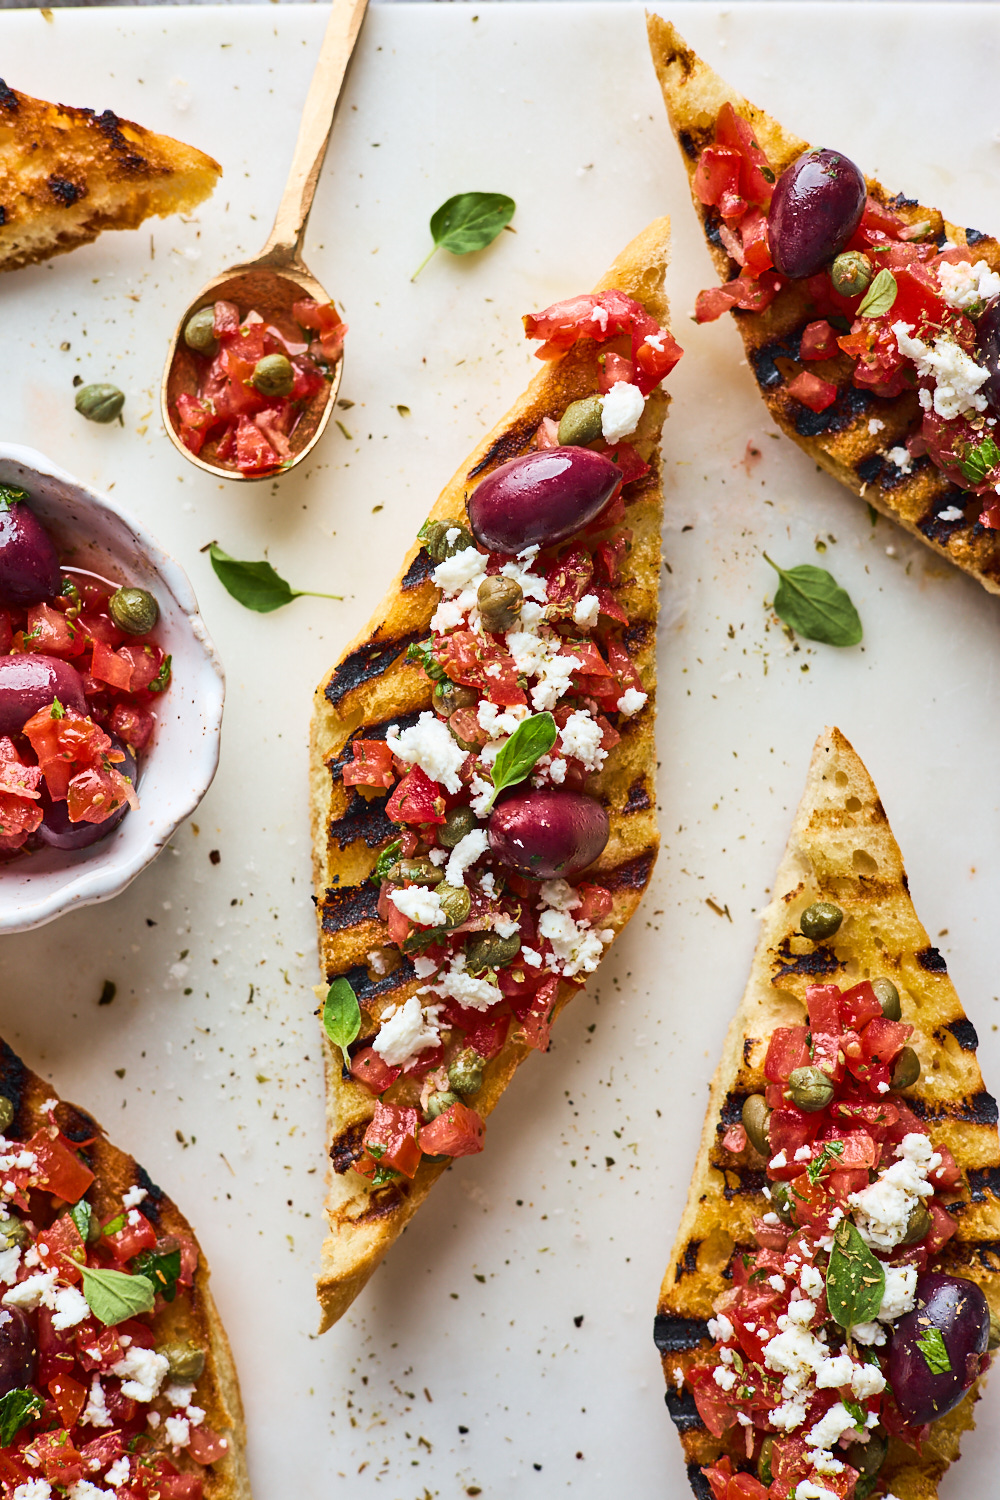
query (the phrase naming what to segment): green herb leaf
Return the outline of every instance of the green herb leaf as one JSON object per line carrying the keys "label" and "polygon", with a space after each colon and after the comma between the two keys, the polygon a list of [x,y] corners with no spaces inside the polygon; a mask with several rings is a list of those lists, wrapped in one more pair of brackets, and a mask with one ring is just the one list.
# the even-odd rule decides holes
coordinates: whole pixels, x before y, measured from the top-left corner
{"label": "green herb leaf", "polygon": [[50,710],[50,718],[57,720],[61,719],[65,717],[65,709],[58,698],[54,698]]}
{"label": "green herb leaf", "polygon": [[359,1034],[361,1023],[361,1012],[353,988],[347,979],[341,977],[332,982],[323,1006],[322,1018],[325,1031],[332,1045],[340,1049],[344,1060],[344,1064],[349,1070],[351,1060],[347,1049]]}
{"label": "green herb leaf", "polygon": [[774,598],[774,610],[785,623],[804,637],[840,647],[854,646],[862,640],[863,630],[859,616],[849,596],[826,570],[807,564],[798,566],[786,571],[773,562],[765,553],[764,558],[779,575],[781,582]]}
{"label": "green herb leaf", "polygon": [[874,1319],[880,1309],[885,1287],[885,1269],[867,1247],[853,1222],[845,1218],[834,1231],[834,1246],[827,1269],[826,1282],[827,1302],[832,1317],[845,1329]]}
{"label": "green herb leaf", "polygon": [[941,1331],[935,1327],[931,1327],[916,1343],[930,1372],[936,1375],[952,1372],[952,1367],[946,1346]]}
{"label": "green herb leaf", "polygon": [[515,212],[516,205],[513,199],[501,194],[471,192],[456,195],[445,202],[433,215],[429,226],[435,244],[410,280],[414,281],[439,247],[455,255],[463,255],[486,248],[507,225]]}
{"label": "green herb leaf", "polygon": [[78,1230],[82,1239],[86,1242],[90,1229],[93,1216],[91,1205],[84,1199],[80,1199],[70,1210],[69,1215]]}
{"label": "green herb leaf", "polygon": [[155,1303],[155,1290],[152,1282],[143,1275],[131,1275],[118,1271],[86,1266],[81,1268],[83,1279],[83,1294],[94,1315],[107,1326],[113,1326],[135,1315],[152,1311]]}
{"label": "green herb leaf", "polygon": [[808,1163],[806,1170],[810,1182],[815,1185],[826,1171],[830,1169],[834,1161],[842,1155],[845,1150],[843,1141],[834,1141],[825,1144],[819,1156]]}
{"label": "green herb leaf", "polygon": [[40,1415],[42,1408],[42,1400],[35,1392],[22,1388],[16,1388],[7,1392],[0,1400],[0,1447],[7,1448],[11,1443],[19,1430]]}
{"label": "green herb leaf", "polygon": [[396,838],[379,854],[374,868],[369,879],[375,884],[380,884],[388,875],[389,871],[399,858],[402,840]]}
{"label": "green herb leaf", "polygon": [[126,1219],[125,1213],[121,1212],[106,1223],[102,1228],[102,1235],[109,1237],[121,1231],[125,1227]]}
{"label": "green herb leaf", "polygon": [[867,1413],[864,1407],[858,1402],[841,1397],[842,1404],[847,1412],[853,1417],[856,1427],[862,1431],[866,1430],[866,1421]]}
{"label": "green herb leaf", "polygon": [[212,567],[228,593],[245,607],[260,613],[268,613],[286,605],[296,598],[304,596],[338,599],[344,597],[312,591],[292,589],[267,561],[242,561],[233,558],[214,543],[209,547]]}
{"label": "green herb leaf", "polygon": [[892,272],[884,266],[873,279],[858,309],[858,314],[863,317],[876,318],[888,312],[895,302],[897,294],[897,284]]}
{"label": "green herb leaf", "polygon": [[433,655],[432,644],[431,640],[413,643],[406,650],[405,659],[418,662],[428,677],[435,681],[441,681],[445,675],[444,669]]}
{"label": "green herb leaf", "polygon": [[522,720],[498,754],[490,775],[495,788],[485,812],[499,792],[526,779],[539,759],[551,749],[557,736],[556,724],[551,712],[541,712]]}
{"label": "green herb leaf", "polygon": [[372,1188],[377,1188],[385,1185],[398,1179],[400,1175],[397,1171],[389,1167],[382,1167],[380,1166],[371,1180]]}
{"label": "green herb leaf", "polygon": [[172,1302],[175,1298],[181,1266],[180,1248],[162,1253],[150,1250],[145,1250],[135,1257],[131,1263],[136,1273],[149,1281],[153,1286],[156,1292],[168,1302]]}
{"label": "green herb leaf", "polygon": [[164,659],[156,675],[149,684],[148,691],[156,693],[164,691],[169,684],[171,678],[172,662],[172,656],[168,654]]}
{"label": "green herb leaf", "polygon": [[991,471],[1000,461],[1000,449],[992,437],[987,435],[983,441],[970,448],[960,466],[961,471],[966,479],[973,484],[981,484]]}
{"label": "green herb leaf", "polygon": [[413,931],[403,940],[402,951],[408,954],[421,951],[430,946],[440,943],[447,937],[449,930],[446,926],[439,926],[426,929]]}
{"label": "green herb leaf", "polygon": [[27,492],[18,486],[0,486],[0,513],[8,511],[16,504],[26,502],[29,498]]}

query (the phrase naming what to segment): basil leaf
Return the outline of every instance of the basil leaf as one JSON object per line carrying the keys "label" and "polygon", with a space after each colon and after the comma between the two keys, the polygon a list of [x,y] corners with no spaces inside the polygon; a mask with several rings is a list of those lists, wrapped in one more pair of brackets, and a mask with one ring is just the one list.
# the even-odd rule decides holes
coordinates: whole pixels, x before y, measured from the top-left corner
{"label": "basil leaf", "polygon": [[539,759],[551,749],[557,736],[557,729],[552,713],[545,711],[522,720],[500,751],[493,766],[491,778],[494,786],[494,793],[490,800],[490,805],[498,792],[525,780]]}
{"label": "basil leaf", "polygon": [[827,1269],[826,1282],[827,1302],[832,1317],[845,1329],[874,1319],[880,1309],[885,1287],[885,1273],[882,1265],[867,1247],[853,1222],[847,1218],[839,1224],[834,1232],[834,1246]]}
{"label": "basil leaf", "polygon": [[82,1239],[86,1242],[89,1234],[93,1213],[91,1206],[85,1199],[81,1199],[69,1210],[69,1215],[78,1230]]}
{"label": "basil leaf", "polygon": [[445,202],[433,215],[429,227],[435,244],[411,278],[413,282],[438,248],[443,248],[455,255],[463,255],[486,248],[508,224],[516,209],[514,200],[502,194],[471,192],[456,195]]}
{"label": "basil leaf", "polygon": [[872,280],[858,309],[859,317],[876,318],[888,312],[895,302],[897,294],[897,283],[892,273],[887,267],[883,267]]}
{"label": "basil leaf", "polygon": [[774,598],[773,609],[785,623],[804,637],[840,647],[854,646],[861,641],[863,633],[861,621],[849,596],[826,570],[806,563],[786,571],[773,562],[765,553],[764,558],[779,575],[781,582]]}
{"label": "basil leaf", "polygon": [[990,472],[1000,461],[1000,449],[992,437],[988,435],[980,444],[971,447],[959,467],[965,478],[972,484],[980,484],[985,480]]}
{"label": "basil leaf", "polygon": [[866,1431],[866,1421],[867,1413],[864,1407],[858,1402],[841,1397],[841,1401],[846,1411],[853,1417],[856,1427],[861,1431]]}
{"label": "basil leaf", "polygon": [[210,557],[213,569],[228,593],[245,607],[260,613],[268,613],[286,605],[296,598],[306,596],[339,599],[343,597],[314,591],[292,589],[267,561],[242,561],[233,558],[213,542],[210,548]]}
{"label": "basil leaf", "polygon": [[428,639],[422,642],[412,643],[408,646],[405,655],[406,660],[418,662],[428,677],[435,681],[440,681],[446,676],[443,668],[433,655],[432,640]]}
{"label": "basil leaf", "polygon": [[162,1253],[150,1250],[145,1250],[135,1257],[131,1263],[136,1273],[149,1281],[153,1286],[156,1292],[168,1302],[174,1301],[181,1267],[180,1248]]}
{"label": "basil leaf", "polygon": [[22,1388],[16,1388],[7,1392],[0,1400],[0,1447],[7,1448],[12,1442],[18,1431],[28,1423],[38,1417],[42,1409],[42,1400],[35,1392]]}
{"label": "basil leaf", "polygon": [[94,1315],[107,1326],[113,1326],[135,1315],[153,1311],[155,1299],[153,1283],[142,1275],[132,1275],[118,1271],[93,1267],[81,1267],[83,1279],[83,1294]]}
{"label": "basil leaf", "polygon": [[930,1372],[935,1375],[952,1372],[952,1367],[946,1346],[941,1331],[935,1327],[931,1327],[916,1343]]}
{"label": "basil leaf", "polygon": [[342,977],[333,981],[329,988],[322,1012],[323,1027],[332,1045],[339,1048],[343,1057],[345,1067],[349,1069],[351,1061],[347,1048],[358,1036],[361,1024],[361,1014],[357,999],[349,981]]}

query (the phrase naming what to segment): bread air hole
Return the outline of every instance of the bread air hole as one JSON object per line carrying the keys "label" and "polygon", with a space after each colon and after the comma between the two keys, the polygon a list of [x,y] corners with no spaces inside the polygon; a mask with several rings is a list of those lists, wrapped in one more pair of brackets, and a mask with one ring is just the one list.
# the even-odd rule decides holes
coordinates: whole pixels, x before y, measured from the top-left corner
{"label": "bread air hole", "polygon": [[735,1241],[728,1232],[720,1226],[714,1229],[702,1243],[697,1254],[697,1265],[699,1274],[706,1276],[718,1275],[729,1263],[735,1248]]}
{"label": "bread air hole", "polygon": [[874,858],[863,848],[856,848],[852,855],[852,865],[859,876],[866,877],[872,877],[878,874],[878,865]]}
{"label": "bread air hole", "polygon": [[845,806],[848,811],[854,813],[859,812],[862,807],[861,799],[853,795],[846,800]]}

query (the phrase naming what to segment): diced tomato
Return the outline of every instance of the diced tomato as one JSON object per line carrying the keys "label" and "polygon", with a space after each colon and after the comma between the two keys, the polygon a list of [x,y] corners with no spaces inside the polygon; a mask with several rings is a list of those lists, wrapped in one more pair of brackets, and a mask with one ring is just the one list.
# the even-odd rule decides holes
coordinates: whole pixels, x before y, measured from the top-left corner
{"label": "diced tomato", "polygon": [[64,614],[47,604],[42,603],[30,606],[27,612],[27,627],[23,636],[23,650],[65,657],[75,656],[83,651],[85,643],[81,632],[77,630]]}
{"label": "diced tomato", "polygon": [[333,303],[318,304],[314,299],[305,299],[293,304],[293,315],[302,327],[317,331],[323,355],[331,363],[335,362],[342,351],[348,327],[341,319]]}
{"label": "diced tomato", "polygon": [[107,1371],[124,1357],[124,1351],[120,1342],[118,1328],[102,1328],[97,1334],[92,1327],[82,1332],[79,1327],[71,1331],[76,1334],[75,1343],[77,1360],[85,1371],[101,1370]]}
{"label": "diced tomato", "polygon": [[[228,1440],[205,1425],[205,1423],[190,1429],[190,1439],[187,1450],[195,1461],[204,1466],[219,1461],[228,1451]],[[191,1491],[177,1490],[178,1496],[195,1493]]]}
{"label": "diced tomato", "polygon": [[716,121],[715,134],[715,146],[724,146],[736,151],[741,158],[740,173],[740,192],[747,202],[766,210],[770,204],[776,178],[765,153],[755,139],[752,127],[734,109],[728,101],[722,105]]}
{"label": "diced tomato", "polygon": [[787,1102],[772,1112],[769,1125],[769,1138],[773,1156],[785,1153],[786,1167],[773,1169],[775,1174],[787,1179],[802,1170],[794,1161],[796,1151],[812,1142],[820,1127],[820,1121],[816,1116],[805,1113]]}
{"label": "diced tomato", "polygon": [[760,208],[753,207],[743,216],[740,225],[744,263],[747,275],[756,279],[772,268],[773,263],[767,235],[767,218]]}
{"label": "diced tomato", "polygon": [[[105,1226],[103,1243],[109,1247],[118,1265],[122,1265],[142,1250],[154,1248],[157,1242],[157,1234],[155,1228],[138,1209],[132,1209],[125,1213],[126,1223],[120,1227],[109,1232]],[[108,1224],[114,1224],[117,1219],[112,1219]]]}
{"label": "diced tomato", "polygon": [[[692,1388],[698,1413],[706,1427],[714,1436],[721,1437],[736,1422],[736,1411],[713,1380],[711,1369],[705,1366],[696,1366],[688,1372],[687,1381]],[[724,1490],[721,1494],[721,1500],[729,1500],[728,1492]],[[722,1463],[728,1463],[728,1459],[724,1459]],[[719,1492],[714,1492],[718,1500]]]}
{"label": "diced tomato", "polygon": [[482,1150],[485,1127],[479,1113],[458,1101],[420,1130],[420,1148],[429,1155],[442,1155],[457,1157],[475,1154]]}
{"label": "diced tomato", "polygon": [[836,332],[826,319],[815,321],[807,325],[802,334],[799,355],[800,360],[823,360],[836,357],[840,352]]}
{"label": "diced tomato", "polygon": [[601,357],[602,371],[600,378],[600,390],[604,394],[610,391],[615,384],[619,383],[632,384],[634,380],[634,368],[633,361],[614,352],[610,352]]}
{"label": "diced tomato", "polygon": [[896,338],[888,322],[880,319],[859,319],[852,326],[851,333],[838,339],[839,348],[856,360],[852,379],[855,387],[872,389],[875,394],[887,397],[894,396],[913,386],[914,378],[899,350]]}
{"label": "diced tomato", "polygon": [[938,1204],[933,1198],[924,1203],[932,1219],[932,1226],[921,1244],[929,1256],[936,1255],[957,1231],[959,1223]]}
{"label": "diced tomato", "polygon": [[179,434],[184,445],[195,455],[199,454],[211,430],[218,425],[218,420],[210,402],[202,398],[183,393],[177,397],[176,414],[179,426]]}
{"label": "diced tomato", "polygon": [[393,787],[396,779],[392,763],[392,752],[384,740],[362,740],[352,741],[353,760],[344,767],[341,777],[345,786],[365,785],[383,788]]}
{"label": "diced tomato", "polygon": [[430,779],[420,766],[415,766],[399,783],[386,805],[386,816],[393,822],[415,825],[431,823],[438,824],[445,822],[445,805],[441,787]]}
{"label": "diced tomato", "polygon": [[649,341],[648,337],[634,350],[635,382],[644,395],[649,394],[672,370],[682,356],[683,350],[668,331],[661,329],[658,335],[654,335],[655,343]]}
{"label": "diced tomato", "polygon": [[961,1181],[961,1173],[949,1148],[943,1144],[935,1144],[935,1150],[942,1158],[941,1165],[928,1174],[930,1180],[939,1190],[947,1191],[958,1186]]}
{"label": "diced tomato", "polygon": [[110,764],[84,768],[76,773],[69,784],[67,795],[67,808],[70,821],[99,824],[114,814],[125,802],[134,808],[139,806],[131,782]]}
{"label": "diced tomato", "polygon": [[[733,1474],[729,1457],[725,1456],[718,1463],[701,1471],[707,1480],[713,1500],[767,1500],[769,1492],[760,1481],[750,1474],[742,1473]],[[734,1411],[730,1419],[735,1420]],[[720,1430],[715,1436],[723,1435]],[[699,1413],[702,1408],[699,1402]]]}
{"label": "diced tomato", "polygon": [[810,1026],[814,1039],[818,1032],[838,1036],[841,1029],[839,1004],[841,992],[837,985],[811,985],[807,987],[806,997]]}
{"label": "diced tomato", "polygon": [[646,396],[670,370],[682,352],[670,333],[660,327],[641,305],[616,289],[609,289],[599,293],[585,294],[556,303],[538,314],[524,316],[524,326],[528,338],[540,338],[546,341],[536,352],[536,357],[545,360],[557,358],[582,337],[589,337],[600,343],[626,334],[630,335],[630,358],[635,367],[635,382]]}
{"label": "diced tomato", "polygon": [[70,780],[80,770],[98,764],[115,753],[107,736],[89,717],[82,716],[71,710],[63,710],[60,716],[53,717],[54,703],[39,710],[25,724],[23,730],[34,751],[51,796],[57,800],[66,798]]}
{"label": "diced tomato", "polygon": [[875,1060],[887,1065],[893,1062],[913,1033],[913,1025],[892,1021],[880,1015],[868,1023],[861,1035],[863,1053],[866,1059]]}
{"label": "diced tomato", "polygon": [[374,1116],[364,1135],[363,1144],[367,1152],[380,1166],[390,1168],[409,1178],[414,1176],[420,1161],[421,1149],[417,1141],[419,1115],[416,1109],[383,1103],[380,1099],[376,1104]]}
{"label": "diced tomato", "polygon": [[34,1134],[24,1148],[35,1155],[37,1163],[34,1173],[38,1179],[38,1185],[56,1197],[70,1204],[77,1203],[94,1181],[94,1174],[63,1142],[60,1137],[52,1138],[47,1129],[43,1128]]}
{"label": "diced tomato", "polygon": [[[191,1474],[175,1474],[157,1476],[155,1491],[158,1500],[203,1500],[204,1492],[204,1482],[200,1476]],[[192,1440],[187,1451],[193,1455],[193,1446],[200,1446],[194,1435],[202,1429],[192,1429]],[[118,1490],[119,1500],[128,1500],[125,1491]]]}
{"label": "diced tomato", "polygon": [[60,1216],[46,1229],[39,1234],[36,1245],[42,1264],[46,1270],[58,1270],[62,1279],[75,1283],[81,1279],[80,1267],[86,1257],[84,1241],[75,1223],[69,1215]]}
{"label": "diced tomato", "polygon": [[463,1013],[457,1024],[461,1025],[467,1042],[483,1059],[488,1060],[497,1054],[505,1043],[511,1020],[510,1015],[505,1011],[484,1014],[461,1007],[449,1008],[447,1014],[454,1019],[457,1010]]}
{"label": "diced tomato", "polygon": [[811,1064],[807,1042],[807,1028],[803,1026],[779,1027],[772,1033],[764,1063],[764,1072],[767,1079],[773,1083],[786,1083],[793,1070]]}
{"label": "diced tomato", "polygon": [[477,636],[468,630],[457,630],[446,636],[435,638],[434,646],[435,656],[450,680],[477,688],[498,705],[505,706],[527,703],[526,693],[518,686],[516,667],[508,652],[490,637]]}
{"label": "diced tomato", "polygon": [[550,571],[547,580],[547,594],[546,617],[551,620],[572,618],[575,607],[589,588],[594,569],[593,559],[587,550],[577,547],[564,554]]}
{"label": "diced tomato", "polygon": [[[724,200],[731,206],[739,196],[739,182],[742,159],[740,152],[728,146],[710,145],[700,153],[692,182],[692,190],[701,202],[707,206],[722,206]],[[724,211],[724,217],[732,217],[731,212]]]}
{"label": "diced tomato", "polygon": [[373,1094],[380,1095],[396,1081],[402,1072],[402,1068],[389,1066],[373,1048],[369,1046],[356,1053],[352,1058],[350,1072],[358,1081],[364,1083]]}
{"label": "diced tomato", "polygon": [[860,1032],[869,1022],[882,1016],[881,1005],[870,982],[864,981],[840,995],[839,1006],[841,1023],[844,1028]]}
{"label": "diced tomato", "polygon": [[844,1072],[844,1056],[841,1036],[813,1032],[812,1064],[823,1072],[831,1081],[839,1082]]}
{"label": "diced tomato", "polygon": [[605,888],[594,884],[585,883],[578,887],[578,895],[582,898],[580,906],[573,909],[573,919],[578,922],[585,919],[592,927],[604,923],[613,910],[613,896]]}
{"label": "diced tomato", "polygon": [[728,1151],[734,1154],[738,1154],[747,1148],[747,1137],[745,1129],[742,1124],[738,1123],[729,1127],[722,1137],[722,1145]]}
{"label": "diced tomato", "polygon": [[4,735],[0,740],[0,832],[9,848],[14,845],[8,841],[16,840],[20,843],[39,826],[42,816],[40,785],[42,778],[41,769],[36,765],[28,765],[23,762],[10,738]]}
{"label": "diced tomato", "polygon": [[736,309],[757,312],[763,311],[771,305],[780,287],[780,278],[772,271],[766,271],[757,278],[741,276],[720,287],[715,287],[699,292],[695,305],[695,322],[702,323],[717,320],[724,312]]}
{"label": "diced tomato", "polygon": [[617,584],[622,561],[630,546],[631,532],[599,543],[594,551],[595,574],[598,581],[612,589]]}
{"label": "diced tomato", "polygon": [[86,1472],[91,1473],[102,1471],[122,1455],[126,1448],[120,1432],[101,1433],[102,1434],[89,1442],[80,1449]]}
{"label": "diced tomato", "polygon": [[88,1388],[68,1375],[55,1375],[48,1383],[47,1388],[59,1413],[63,1427],[69,1430],[75,1426],[87,1400]]}
{"label": "diced tomato", "polygon": [[120,701],[115,704],[109,722],[109,728],[134,750],[143,750],[149,741],[155,724],[154,714],[139,704]]}
{"label": "diced tomato", "polygon": [[556,975],[547,978],[536,991],[527,1010],[519,1014],[520,1028],[523,1040],[531,1047],[541,1051],[547,1051],[549,1044],[554,1005],[557,998],[559,981]]}
{"label": "diced tomato", "polygon": [[243,474],[263,473],[279,467],[281,462],[281,455],[271,446],[258,426],[246,416],[240,416],[237,423],[235,438],[236,455],[235,460],[237,469]]}
{"label": "diced tomato", "polygon": [[51,1311],[42,1306],[38,1312],[38,1339],[39,1359],[36,1379],[40,1388],[46,1388],[50,1380],[57,1376],[72,1374],[75,1362],[77,1329],[57,1330],[53,1328]]}
{"label": "diced tomato", "polygon": [[817,413],[824,411],[836,401],[838,392],[835,385],[809,372],[803,371],[786,385],[787,393],[794,399]]}
{"label": "diced tomato", "polygon": [[79,1453],[73,1445],[68,1430],[61,1429],[38,1435],[25,1450],[30,1462],[33,1457],[36,1461],[36,1470],[39,1466],[50,1484],[69,1486],[84,1476],[83,1462]]}
{"label": "diced tomato", "polygon": [[132,678],[132,661],[127,657],[111,649],[100,640],[95,640],[93,650],[91,673],[93,677],[125,693],[130,690]]}
{"label": "diced tomato", "polygon": [[622,641],[612,636],[607,642],[606,647],[609,668],[613,671],[623,692],[630,688],[643,691],[642,681],[632,659]]}

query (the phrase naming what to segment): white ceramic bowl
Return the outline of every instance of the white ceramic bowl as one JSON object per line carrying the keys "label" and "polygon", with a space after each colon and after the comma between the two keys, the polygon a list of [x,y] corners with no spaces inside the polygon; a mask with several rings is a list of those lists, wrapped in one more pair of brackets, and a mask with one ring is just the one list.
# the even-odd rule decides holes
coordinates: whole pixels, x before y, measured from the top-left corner
{"label": "white ceramic bowl", "polygon": [[74,547],[73,565],[150,589],[160,606],[158,637],[172,658],[173,680],[157,706],[158,721],[150,747],[140,758],[139,809],[129,812],[116,832],[87,849],[71,852],[48,848],[0,866],[0,934],[35,928],[74,908],[109,899],[123,890],[159,853],[183,819],[198,806],[217,769],[224,695],[224,671],[203,623],[187,576],[135,519],[111,499],[83,485],[35,450],[0,442],[0,483],[18,484],[29,493],[31,506],[52,534],[61,554]]}

